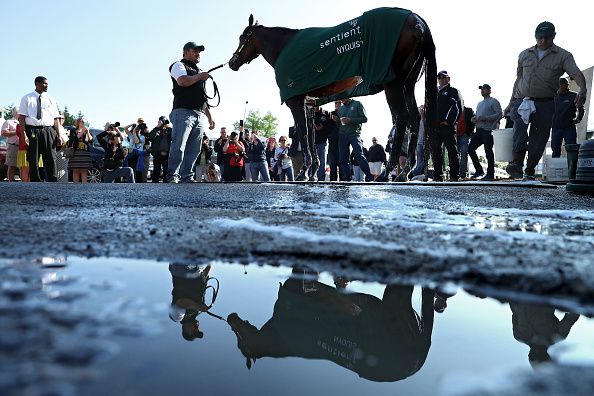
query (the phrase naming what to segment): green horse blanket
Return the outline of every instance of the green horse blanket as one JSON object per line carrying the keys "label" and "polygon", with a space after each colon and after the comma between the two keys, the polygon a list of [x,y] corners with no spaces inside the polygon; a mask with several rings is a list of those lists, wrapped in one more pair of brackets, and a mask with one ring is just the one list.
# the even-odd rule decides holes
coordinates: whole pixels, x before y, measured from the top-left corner
{"label": "green horse blanket", "polygon": [[[393,79],[395,75],[391,67],[391,62],[404,24],[411,11],[398,8],[378,8],[366,12],[359,17],[333,27],[323,28],[309,28],[301,30],[290,40],[280,54],[275,66],[276,81],[280,89],[281,102],[285,102],[289,98],[300,95],[350,77],[361,76],[364,81],[353,89],[338,95],[344,97],[370,95],[381,91],[382,84]],[[324,101],[324,103],[341,98],[334,97]]]}

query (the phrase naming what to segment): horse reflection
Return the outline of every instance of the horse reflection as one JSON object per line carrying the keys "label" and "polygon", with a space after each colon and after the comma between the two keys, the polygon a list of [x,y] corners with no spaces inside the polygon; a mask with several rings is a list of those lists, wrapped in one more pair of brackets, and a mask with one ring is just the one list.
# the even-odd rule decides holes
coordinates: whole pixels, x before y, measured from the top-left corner
{"label": "horse reflection", "polygon": [[[361,377],[375,381],[397,381],[411,376],[423,366],[429,351],[434,318],[433,303],[434,292],[423,288],[421,315],[416,314],[411,302],[413,286],[388,285],[382,299],[363,293],[344,293],[337,289],[319,282],[316,278],[310,279],[304,278],[302,271],[294,270],[293,275],[280,286],[272,317],[260,330],[241,318],[234,312],[226,319],[237,337],[239,349],[245,357],[248,368],[260,357],[297,357],[328,360],[355,372]],[[338,289],[347,285],[343,279],[334,279]]]}
{"label": "horse reflection", "polygon": [[512,314],[513,335],[515,339],[529,346],[530,350],[528,356],[529,360],[532,365],[552,361],[548,351],[549,347],[567,338],[572,327],[578,321],[579,315],[574,313],[565,313],[561,321],[555,314],[555,308],[550,306],[525,304],[509,302]]}
{"label": "horse reflection", "polygon": [[[303,168],[296,180],[305,180],[311,166],[311,175],[315,175],[319,164],[314,144],[314,130],[307,125],[305,104],[313,98],[317,106],[344,98],[376,94],[383,90],[397,131],[394,135],[387,167],[378,180],[387,181],[389,173],[398,165],[399,155],[407,125],[411,128],[411,141],[416,141],[419,127],[419,116],[414,92],[415,85],[425,68],[425,105],[427,116],[427,137],[434,137],[436,126],[436,110],[437,102],[435,46],[429,27],[421,17],[409,11],[395,8],[379,8],[365,13],[360,17],[331,28],[311,28],[299,30],[280,27],[266,27],[254,22],[254,18],[251,14],[247,25],[239,39],[239,46],[228,63],[230,68],[235,71],[261,54],[275,70],[278,85],[281,90],[281,98],[291,110],[305,159]],[[410,165],[414,165],[414,145],[410,145]],[[306,42],[305,37],[316,38],[302,50],[299,46]],[[336,38],[340,41],[335,48],[333,43]],[[424,153],[428,160],[428,143]],[[283,79],[288,70],[290,75]]]}

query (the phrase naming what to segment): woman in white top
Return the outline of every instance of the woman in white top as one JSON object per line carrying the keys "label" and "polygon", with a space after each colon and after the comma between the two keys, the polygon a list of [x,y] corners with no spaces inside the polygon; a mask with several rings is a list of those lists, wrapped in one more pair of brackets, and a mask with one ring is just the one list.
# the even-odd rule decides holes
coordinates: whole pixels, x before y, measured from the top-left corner
{"label": "woman in white top", "polygon": [[288,154],[289,148],[286,143],[287,141],[287,137],[282,135],[279,139],[279,147],[276,148],[275,155],[274,157],[275,161],[280,161],[280,181],[285,181],[285,177],[290,181],[294,181],[294,174],[291,159]]}

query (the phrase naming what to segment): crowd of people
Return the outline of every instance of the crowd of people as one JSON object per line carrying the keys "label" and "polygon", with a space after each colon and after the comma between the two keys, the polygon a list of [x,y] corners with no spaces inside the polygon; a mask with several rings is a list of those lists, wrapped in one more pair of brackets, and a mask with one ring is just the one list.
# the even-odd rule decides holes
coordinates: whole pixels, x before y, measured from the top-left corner
{"label": "crowd of people", "polygon": [[[239,129],[228,134],[226,127],[220,128],[220,136],[211,148],[204,128],[216,128],[203,84],[210,75],[197,67],[205,46],[188,41],[183,48],[183,58],[169,67],[174,99],[170,119],[161,116],[152,131],[142,118],[127,126],[107,123],[103,133],[93,137],[81,117],[69,131],[63,127],[64,117],[59,111],[55,100],[47,94],[48,80],[40,75],[35,80],[35,90],[23,97],[12,118],[4,123],[1,133],[8,141],[7,159],[8,179],[12,181],[18,167],[23,181],[57,181],[58,150],[63,149],[74,182],[86,182],[88,170],[92,167],[90,148],[94,137],[104,149],[102,180],[107,183],[121,178],[129,182],[146,182],[151,156],[153,160],[152,182],[191,183],[206,181],[292,181],[303,168],[304,158],[300,139],[294,127],[278,139],[263,137],[259,131],[244,129],[241,121]],[[503,110],[499,101],[491,96],[491,84],[479,85],[483,100],[473,109],[465,106],[460,92],[450,84],[450,74],[444,69],[437,74],[438,94],[436,131],[427,139],[430,129],[423,105],[419,109],[420,127],[413,162],[408,159],[409,136],[399,150],[398,165],[392,176],[397,181],[416,179],[440,181],[470,178],[490,181],[495,179],[493,130],[497,129],[502,118],[506,117],[506,127],[513,127],[513,159],[505,169],[512,179],[534,179],[536,166],[541,159],[552,130],[553,157],[561,156],[561,144],[576,143],[576,124],[582,121],[587,90],[585,78],[570,53],[554,44],[555,28],[551,22],[541,22],[535,30],[536,45],[520,52],[516,79],[508,105]],[[368,121],[362,102],[348,98],[335,102],[334,111],[325,111],[318,107],[311,108],[311,126],[315,131],[315,150],[320,161],[319,169],[310,169],[309,180],[352,181],[374,181],[382,174],[387,152],[398,153],[390,147],[395,131],[393,127],[385,149],[374,136],[370,148],[364,147],[361,137],[362,125]],[[580,87],[578,94],[569,90],[568,80],[560,77],[566,72]],[[429,140],[433,172],[429,176],[424,146]],[[475,150],[483,145],[488,168],[483,167]],[[449,159],[449,175],[444,172],[444,151]],[[474,174],[468,172],[468,156],[474,167]],[[417,163],[413,170],[406,164]]]}

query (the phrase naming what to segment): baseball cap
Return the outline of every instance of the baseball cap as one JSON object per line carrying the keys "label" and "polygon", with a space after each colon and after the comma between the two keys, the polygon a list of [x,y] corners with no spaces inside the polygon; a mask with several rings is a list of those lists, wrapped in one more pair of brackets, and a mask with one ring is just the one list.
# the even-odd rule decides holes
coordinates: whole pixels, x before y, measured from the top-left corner
{"label": "baseball cap", "polygon": [[569,83],[567,79],[565,78],[560,78],[559,81],[559,85],[568,85]]}
{"label": "baseball cap", "polygon": [[205,49],[206,48],[202,45],[198,45],[194,42],[189,42],[184,45],[183,50],[184,52],[191,49],[199,49],[200,51],[204,51]]}
{"label": "baseball cap", "polygon": [[440,77],[438,76],[450,77],[447,71],[445,70],[441,70],[443,71],[438,72],[437,76]]}
{"label": "baseball cap", "polygon": [[555,26],[550,22],[546,21],[540,23],[537,27],[535,31],[535,37],[538,39],[544,37],[551,37],[555,35],[556,34],[555,30]]}
{"label": "baseball cap", "polygon": [[478,87],[480,89],[491,89],[491,86],[488,84],[484,84]]}

